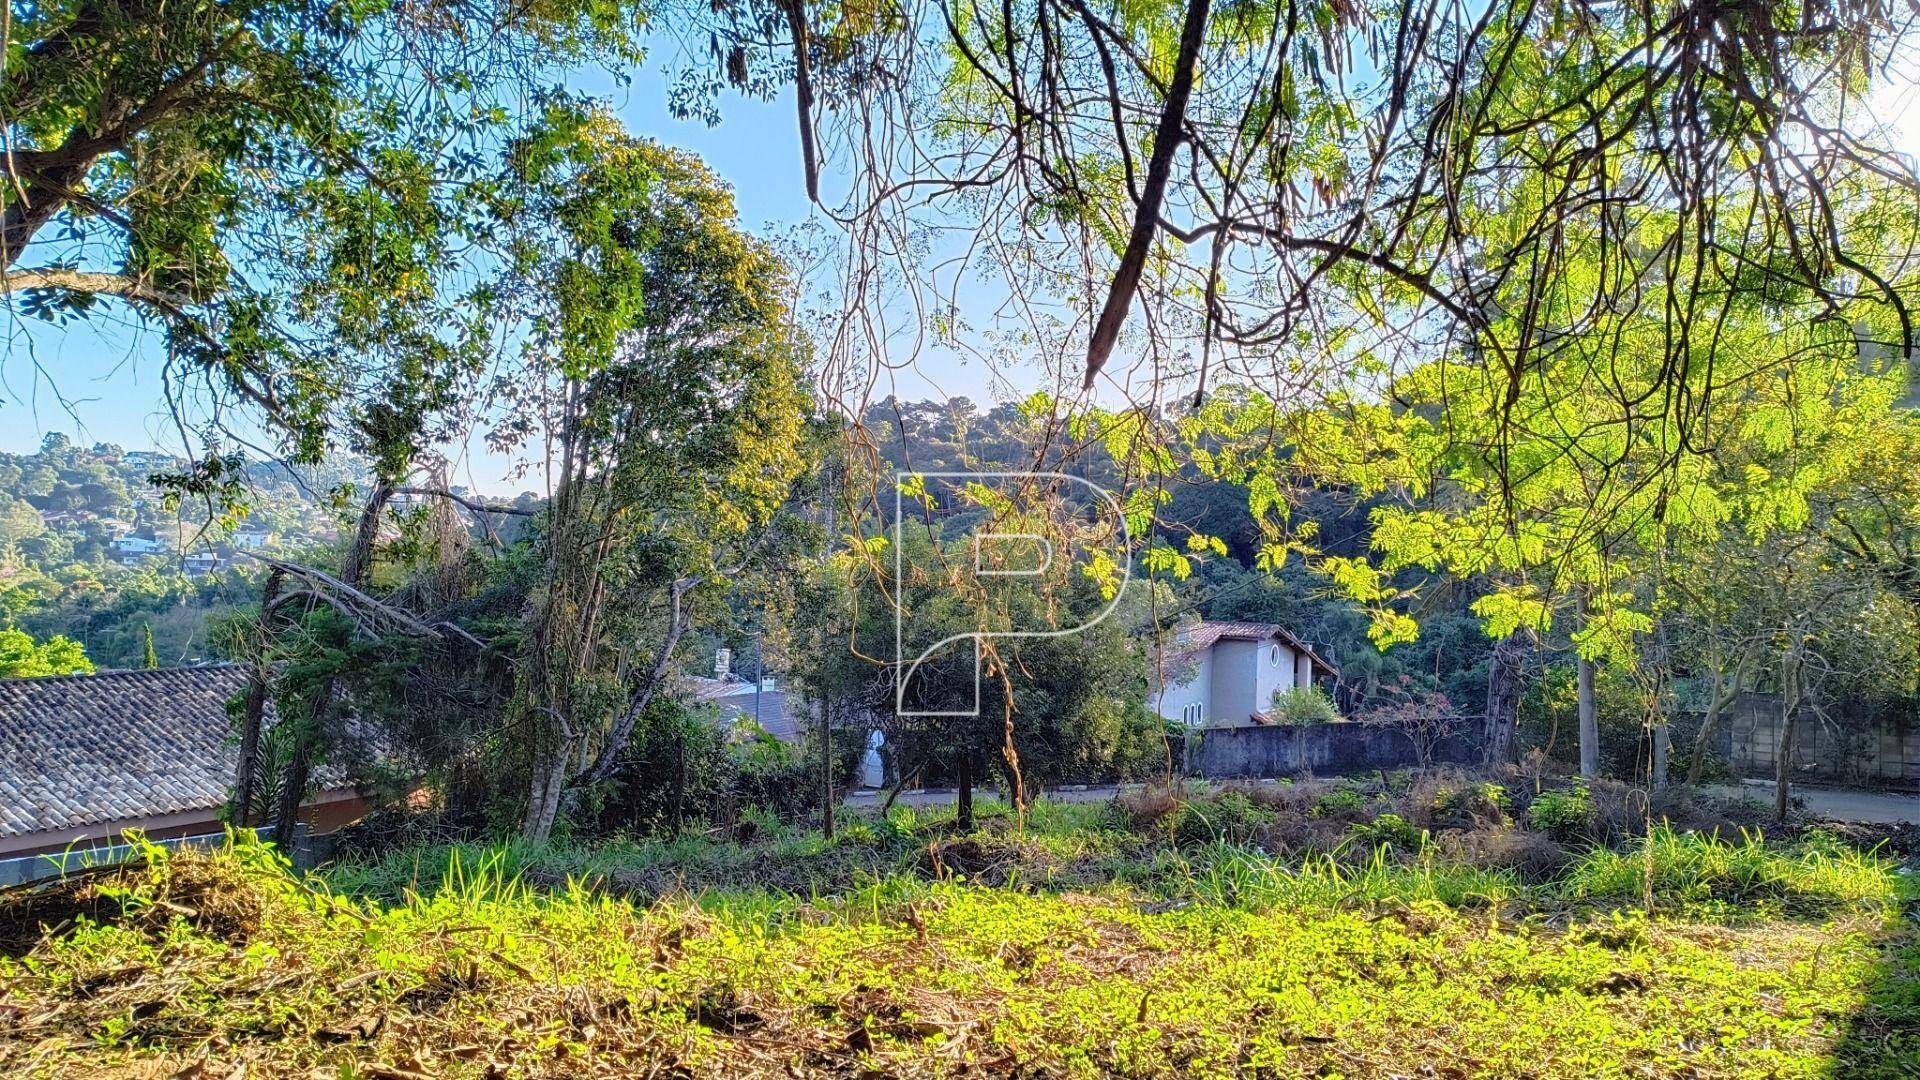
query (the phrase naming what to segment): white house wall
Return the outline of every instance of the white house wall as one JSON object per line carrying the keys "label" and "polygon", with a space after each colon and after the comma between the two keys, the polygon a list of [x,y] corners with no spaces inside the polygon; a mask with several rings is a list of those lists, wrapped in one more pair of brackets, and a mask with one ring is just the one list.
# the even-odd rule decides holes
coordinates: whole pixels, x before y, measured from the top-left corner
{"label": "white house wall", "polygon": [[1295,684],[1296,658],[1292,648],[1275,640],[1262,641],[1258,656],[1257,685],[1258,711],[1270,711],[1276,693],[1292,688]]}
{"label": "white house wall", "polygon": [[1156,712],[1166,720],[1188,721],[1187,707],[1194,705],[1199,706],[1198,724],[1203,725],[1213,721],[1209,700],[1212,666],[1211,650],[1200,653],[1192,672],[1183,683],[1178,680],[1182,672],[1169,672],[1173,684],[1164,688],[1155,698]]}
{"label": "white house wall", "polygon": [[1208,720],[1209,726],[1243,726],[1251,723],[1251,713],[1267,708],[1258,695],[1259,642],[1223,640],[1215,643],[1212,649],[1211,696],[1212,708]]}

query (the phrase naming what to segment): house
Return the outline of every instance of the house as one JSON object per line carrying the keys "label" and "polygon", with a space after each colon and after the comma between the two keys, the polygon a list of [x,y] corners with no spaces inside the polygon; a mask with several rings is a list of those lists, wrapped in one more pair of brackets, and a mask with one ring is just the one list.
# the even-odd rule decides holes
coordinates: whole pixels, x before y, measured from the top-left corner
{"label": "house", "polygon": [[165,553],[166,549],[162,541],[154,538],[124,535],[113,540],[111,545],[116,561],[125,566],[135,566],[148,559],[157,557]]}
{"label": "house", "polygon": [[262,528],[244,528],[234,532],[230,538],[231,545],[236,549],[244,551],[258,550],[267,546],[273,539],[273,535],[269,530]]}
{"label": "house", "polygon": [[783,743],[798,744],[803,736],[801,720],[792,713],[794,705],[773,676],[765,676],[759,682],[729,676],[721,678],[696,678],[691,680],[694,700],[718,707],[722,723],[729,729],[745,721],[751,721]]}
{"label": "house", "polygon": [[[248,673],[241,665],[221,664],[187,668],[104,672],[96,675],[0,680],[0,861],[115,843],[126,830],[139,829],[155,840],[222,833],[222,813],[234,782],[237,751],[226,703],[245,688]],[[315,771],[315,791],[302,816],[316,834],[330,831],[361,817],[369,807],[338,767],[325,764]]]}
{"label": "house", "polygon": [[223,561],[216,553],[193,553],[185,556],[182,561],[182,567],[185,573],[191,576],[204,576],[220,569]]}
{"label": "house", "polygon": [[1311,688],[1322,678],[1338,675],[1337,669],[1282,626],[1269,623],[1204,621],[1177,632],[1174,642],[1157,659],[1162,673],[1150,703],[1163,718],[1179,721],[1189,728],[1238,727],[1271,722],[1270,711],[1275,693],[1294,688]]}

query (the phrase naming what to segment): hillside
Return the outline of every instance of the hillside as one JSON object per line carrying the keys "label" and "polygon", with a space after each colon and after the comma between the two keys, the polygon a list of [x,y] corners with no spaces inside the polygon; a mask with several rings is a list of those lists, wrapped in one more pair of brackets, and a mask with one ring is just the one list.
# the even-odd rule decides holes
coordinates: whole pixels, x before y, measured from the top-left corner
{"label": "hillside", "polygon": [[33,455],[0,454],[0,611],[10,623],[42,639],[58,634],[77,640],[100,667],[141,666],[150,628],[157,660],[165,666],[209,657],[208,623],[213,614],[251,599],[255,573],[241,549],[299,552],[332,543],[338,536],[339,514],[330,493],[359,474],[349,466],[312,470],[297,476],[279,465],[255,464],[243,469],[237,494],[245,515],[222,521],[188,499],[175,506],[152,477],[183,470],[189,462],[165,453],[124,449],[104,442],[83,447],[54,432]]}

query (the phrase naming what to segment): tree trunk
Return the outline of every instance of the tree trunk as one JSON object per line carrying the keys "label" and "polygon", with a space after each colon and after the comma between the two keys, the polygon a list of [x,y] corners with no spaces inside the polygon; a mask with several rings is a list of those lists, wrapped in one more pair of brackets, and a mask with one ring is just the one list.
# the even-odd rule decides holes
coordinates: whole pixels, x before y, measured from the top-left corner
{"label": "tree trunk", "polygon": [[1595,671],[1593,662],[1585,657],[1577,659],[1579,760],[1580,775],[1583,780],[1592,781],[1599,777],[1599,737],[1594,683]]}
{"label": "tree trunk", "polygon": [[1797,715],[1799,710],[1800,694],[1797,647],[1791,645],[1782,656],[1781,683],[1782,697],[1779,738],[1776,753],[1776,785],[1774,814],[1776,822],[1785,822],[1789,807],[1792,761],[1796,741]]}
{"label": "tree trunk", "polygon": [[1512,760],[1520,689],[1520,677],[1525,645],[1517,633],[1503,639],[1495,645],[1489,681],[1485,723],[1485,760],[1489,765]]}
{"label": "tree trunk", "polygon": [[[275,822],[275,842],[291,854],[292,828],[305,794],[322,725],[330,723],[334,699],[334,684],[330,679],[318,688],[307,719],[295,729],[292,753],[285,773],[279,810]],[[373,561],[373,550],[384,509],[396,486],[391,479],[381,478],[375,482],[360,516],[353,543],[344,555],[339,581],[356,590],[363,585]]]}
{"label": "tree trunk", "polygon": [[1662,716],[1655,720],[1652,730],[1652,760],[1650,782],[1651,790],[1658,791],[1664,789],[1668,782],[1670,751],[1670,732],[1666,717]]}
{"label": "tree trunk", "polygon": [[1721,715],[1737,701],[1753,649],[1751,645],[1740,657],[1728,682],[1723,686],[1716,675],[1715,683],[1701,727],[1696,737],[1685,783],[1689,786],[1697,786],[1703,769],[1709,743]]}
{"label": "tree trunk", "polygon": [[963,833],[971,832],[974,828],[973,783],[971,756],[961,755],[958,764],[958,789],[956,801],[956,830]]}
{"label": "tree trunk", "polygon": [[280,851],[290,859],[294,856],[294,832],[303,798],[310,776],[312,761],[313,738],[307,732],[300,732],[296,737],[292,755],[288,763],[275,819],[273,839]]}
{"label": "tree trunk", "polygon": [[822,760],[820,776],[821,818],[823,836],[829,840],[834,836],[836,823],[835,796],[833,780],[832,709],[831,703],[822,701],[818,706],[820,720],[819,731]]}
{"label": "tree trunk", "polygon": [[[558,815],[571,742],[562,732],[552,731],[537,744],[531,775],[529,799],[521,830],[522,837],[530,843],[538,844],[548,840]],[[556,747],[548,745],[557,739],[560,745]]]}
{"label": "tree trunk", "polygon": [[261,597],[261,614],[257,630],[259,637],[249,674],[247,696],[243,714],[233,799],[228,818],[236,827],[252,826],[259,750],[270,678],[271,624],[273,609],[284,580],[284,573],[276,568],[269,573],[263,585]]}
{"label": "tree trunk", "polygon": [[592,765],[581,772],[574,786],[587,786],[610,777],[618,763],[618,756],[627,746],[640,717],[667,680],[678,645],[687,628],[685,596],[701,579],[683,578],[671,583],[669,622],[653,664],[643,684],[635,690],[626,710],[608,732]]}

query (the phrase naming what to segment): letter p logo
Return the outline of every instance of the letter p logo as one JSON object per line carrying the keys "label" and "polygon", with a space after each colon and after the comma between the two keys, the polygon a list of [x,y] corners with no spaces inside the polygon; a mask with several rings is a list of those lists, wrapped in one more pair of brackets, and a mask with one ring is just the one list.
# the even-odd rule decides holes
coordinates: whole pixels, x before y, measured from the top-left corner
{"label": "letter p logo", "polygon": [[999,641],[1071,635],[1097,624],[1116,608],[1130,575],[1130,536],[1120,504],[1110,492],[1083,479],[1058,472],[897,473],[893,528],[896,714],[903,717],[963,717],[980,715],[982,677],[993,670]]}

